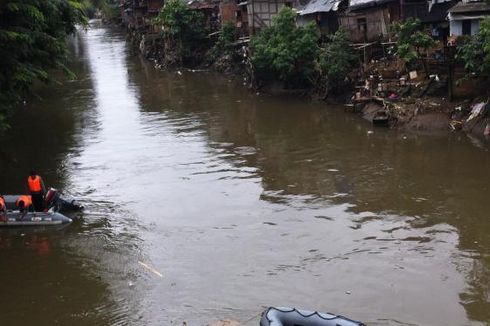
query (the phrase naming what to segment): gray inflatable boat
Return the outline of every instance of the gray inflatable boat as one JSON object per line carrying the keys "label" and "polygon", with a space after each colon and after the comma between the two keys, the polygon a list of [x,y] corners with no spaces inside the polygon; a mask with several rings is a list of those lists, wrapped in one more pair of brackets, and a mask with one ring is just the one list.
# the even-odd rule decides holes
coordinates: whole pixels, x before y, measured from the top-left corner
{"label": "gray inflatable boat", "polygon": [[17,226],[46,226],[68,224],[73,220],[59,213],[55,212],[33,212],[21,213],[17,211],[7,211],[6,219],[0,221],[0,227]]}
{"label": "gray inflatable boat", "polygon": [[68,224],[72,222],[72,219],[58,212],[61,211],[73,211],[82,210],[83,206],[81,205],[73,198],[60,195],[56,189],[50,188],[45,197],[46,201],[45,203],[47,212],[34,212],[30,211],[26,213],[21,213],[16,207],[15,202],[21,195],[5,195],[4,198],[7,210],[6,218],[0,220],[0,227],[15,226],[47,226]]}
{"label": "gray inflatable boat", "polygon": [[295,308],[290,308],[278,307],[280,308],[270,307],[261,315],[260,326],[366,326],[363,323],[341,316],[328,313],[323,313],[312,311],[299,310]]}
{"label": "gray inflatable boat", "polygon": [[[55,212],[62,211],[78,211],[83,209],[83,207],[78,201],[71,197],[61,195],[55,188],[50,188],[45,197],[47,210],[52,208]],[[5,195],[4,198],[6,206],[8,210],[16,210],[15,202],[21,195]]]}

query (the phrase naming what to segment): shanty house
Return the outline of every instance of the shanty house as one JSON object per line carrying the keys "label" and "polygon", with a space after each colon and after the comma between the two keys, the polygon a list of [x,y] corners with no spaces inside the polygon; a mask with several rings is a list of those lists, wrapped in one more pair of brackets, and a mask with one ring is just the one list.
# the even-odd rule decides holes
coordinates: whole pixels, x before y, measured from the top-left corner
{"label": "shanty house", "polygon": [[346,0],[312,0],[306,4],[303,9],[299,11],[298,24],[300,25],[304,25],[310,22],[315,22],[319,29],[322,34],[328,34],[333,33],[337,31],[339,27],[339,22],[338,11],[342,8],[341,4],[346,4]]}
{"label": "shanty house", "polygon": [[401,9],[401,13],[400,15],[402,19],[411,17],[419,19],[424,26],[430,29],[433,38],[441,40],[445,42],[449,34],[449,23],[447,19],[447,11],[456,4],[458,0],[432,0],[428,2],[425,0],[404,0]]}
{"label": "shanty house", "polygon": [[218,30],[221,24],[220,20],[220,16],[219,5],[217,1],[211,0],[192,0],[185,2],[190,9],[201,12],[205,16],[207,26],[212,30]]}
{"label": "shanty house", "polygon": [[239,6],[246,6],[246,10],[248,17],[248,24],[251,34],[254,34],[262,29],[271,25],[273,17],[276,16],[283,7],[293,7],[293,0],[248,0],[243,2],[239,3]]}
{"label": "shanty house", "polygon": [[120,0],[120,4],[122,21],[128,28],[133,29],[143,30],[147,29],[152,25],[151,22],[153,18],[157,16],[158,13],[163,6],[165,0]]}
{"label": "shanty house", "polygon": [[490,16],[490,4],[478,1],[464,1],[458,3],[448,11],[448,16],[450,27],[450,35],[456,36],[465,35],[475,35],[479,30],[480,21],[484,18]]}
{"label": "shanty house", "polygon": [[400,8],[398,0],[350,0],[348,7],[345,13],[340,16],[341,27],[348,33],[348,37],[352,42],[361,43],[377,41],[390,39],[390,29],[392,22],[400,20]]}
{"label": "shanty house", "polygon": [[222,0],[219,4],[219,10],[221,18],[221,23],[231,23],[240,31],[240,35],[244,36],[248,34],[248,21],[247,6],[243,5],[239,6],[236,0]]}

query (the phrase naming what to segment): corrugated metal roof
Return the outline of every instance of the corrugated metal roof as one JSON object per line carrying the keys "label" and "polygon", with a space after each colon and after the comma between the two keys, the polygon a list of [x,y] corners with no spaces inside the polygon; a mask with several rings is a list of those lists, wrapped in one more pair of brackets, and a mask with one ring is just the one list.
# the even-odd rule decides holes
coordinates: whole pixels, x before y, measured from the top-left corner
{"label": "corrugated metal roof", "polygon": [[397,0],[350,0],[349,6],[349,10],[356,10],[358,9],[372,7],[380,5],[386,3],[391,2]]}
{"label": "corrugated metal roof", "polygon": [[311,0],[304,8],[304,9],[300,11],[300,15],[304,15],[316,13],[323,12],[337,11],[340,3],[343,0]]}

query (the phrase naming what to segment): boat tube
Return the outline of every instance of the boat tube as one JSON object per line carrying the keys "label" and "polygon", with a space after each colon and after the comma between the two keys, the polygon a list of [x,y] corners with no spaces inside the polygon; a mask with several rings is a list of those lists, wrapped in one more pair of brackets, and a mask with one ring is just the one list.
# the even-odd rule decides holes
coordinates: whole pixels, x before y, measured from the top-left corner
{"label": "boat tube", "polygon": [[22,213],[18,211],[7,211],[5,218],[6,219],[0,220],[0,227],[5,226],[45,226],[54,225],[69,224],[73,220],[59,213],[55,212],[32,212]]}
{"label": "boat tube", "polygon": [[[55,212],[62,211],[69,211],[67,210],[75,211],[82,210],[83,206],[73,198],[66,196],[62,196],[55,188],[50,188],[46,194],[45,198],[46,204],[48,210],[52,208]],[[15,202],[21,195],[5,195],[4,198],[7,210],[16,210]]]}
{"label": "boat tube", "polygon": [[327,313],[323,313],[312,311],[299,310],[295,308],[290,308],[278,307],[280,308],[271,307],[264,311],[260,322],[260,326],[366,326],[363,323],[338,315]]}

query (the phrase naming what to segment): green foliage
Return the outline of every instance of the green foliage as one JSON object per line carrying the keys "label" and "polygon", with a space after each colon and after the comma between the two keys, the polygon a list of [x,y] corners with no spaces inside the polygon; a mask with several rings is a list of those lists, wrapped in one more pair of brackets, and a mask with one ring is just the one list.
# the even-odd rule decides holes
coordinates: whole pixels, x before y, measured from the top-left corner
{"label": "green foliage", "polygon": [[215,56],[222,54],[228,55],[232,55],[234,53],[232,45],[237,39],[237,32],[235,27],[232,22],[228,22],[223,24],[220,30],[218,40],[214,46],[213,51]]}
{"label": "green foliage", "polygon": [[490,77],[490,18],[485,18],[480,23],[479,33],[474,36],[462,40],[461,44],[458,44],[457,53],[457,57],[462,60],[468,73],[471,74],[482,77]]}
{"label": "green foliage", "polygon": [[436,45],[436,43],[429,34],[424,31],[419,20],[412,17],[403,22],[395,22],[392,27],[397,41],[396,43],[395,50],[397,55],[410,65],[422,58],[422,51],[426,51]]}
{"label": "green foliage", "polygon": [[318,62],[323,76],[325,76],[330,85],[341,85],[342,82],[355,65],[356,61],[356,56],[353,50],[349,45],[347,35],[343,29],[339,29],[335,34],[329,36],[329,41],[321,49]]}
{"label": "green foliage", "polygon": [[0,125],[5,115],[29,90],[34,80],[49,81],[49,69],[58,68],[68,71],[63,62],[67,54],[66,36],[75,31],[75,23],[86,23],[83,2],[75,0],[8,0],[0,2]]}
{"label": "green foliage", "polygon": [[296,13],[285,6],[273,20],[272,25],[264,30],[252,39],[250,44],[252,53],[251,60],[257,75],[257,79],[274,79],[282,81],[292,86],[311,84],[312,79],[315,74],[316,68],[316,60],[319,52],[318,41],[319,37],[316,28],[314,24],[310,24],[304,27],[297,27],[295,21]]}
{"label": "green foliage", "polygon": [[155,20],[156,23],[163,26],[163,31],[166,42],[166,49],[174,51],[181,61],[186,59],[192,57],[194,51],[199,47],[201,42],[206,38],[207,31],[205,25],[205,18],[202,13],[190,9],[185,3],[180,0],[169,0],[161,10]]}

